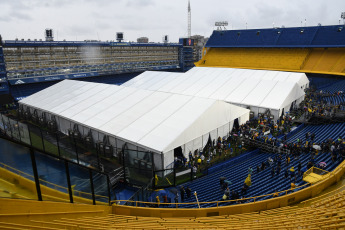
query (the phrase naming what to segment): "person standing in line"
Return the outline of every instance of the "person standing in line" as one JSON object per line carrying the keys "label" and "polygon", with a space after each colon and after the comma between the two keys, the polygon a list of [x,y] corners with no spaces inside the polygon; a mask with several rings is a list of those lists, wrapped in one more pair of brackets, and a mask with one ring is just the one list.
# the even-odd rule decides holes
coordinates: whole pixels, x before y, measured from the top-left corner
{"label": "person standing in line", "polygon": [[180,187],[181,201],[184,202],[184,197],[185,191],[183,186]]}
{"label": "person standing in line", "polygon": [[186,193],[188,199],[189,198],[191,197],[191,190],[188,186],[186,189]]}
{"label": "person standing in line", "polygon": [[195,164],[192,170],[193,170],[193,177],[196,178],[197,170],[197,168]]}
{"label": "person standing in line", "polygon": [[294,178],[294,181],[296,181],[295,171],[293,165],[290,169],[290,179]]}
{"label": "person standing in line", "polygon": [[252,175],[253,170],[252,167],[249,167],[248,170],[248,174]]}

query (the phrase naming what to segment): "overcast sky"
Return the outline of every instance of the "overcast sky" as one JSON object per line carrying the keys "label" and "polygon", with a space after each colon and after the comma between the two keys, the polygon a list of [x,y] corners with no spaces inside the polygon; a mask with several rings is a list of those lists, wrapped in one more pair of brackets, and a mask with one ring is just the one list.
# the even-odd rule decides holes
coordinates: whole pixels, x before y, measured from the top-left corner
{"label": "overcast sky", "polygon": [[[44,39],[44,28],[53,28],[55,40],[83,40],[87,39],[108,40],[114,40],[117,32],[124,32],[126,40],[133,41],[142,36],[148,37],[150,41],[161,42],[163,35],[168,34],[171,42],[178,41],[179,37],[187,36],[187,10],[188,0],[0,0],[0,33],[4,40],[12,40],[16,38],[33,39]],[[215,21],[229,21],[228,29],[245,29],[247,24],[247,29],[258,28],[268,28],[274,26],[298,27],[305,24],[305,18],[307,26],[314,26],[320,23],[324,25],[332,25],[339,24],[341,12],[345,10],[345,0],[239,0],[235,1],[229,0],[191,0],[192,18],[192,35],[197,34],[209,37],[212,32]]]}

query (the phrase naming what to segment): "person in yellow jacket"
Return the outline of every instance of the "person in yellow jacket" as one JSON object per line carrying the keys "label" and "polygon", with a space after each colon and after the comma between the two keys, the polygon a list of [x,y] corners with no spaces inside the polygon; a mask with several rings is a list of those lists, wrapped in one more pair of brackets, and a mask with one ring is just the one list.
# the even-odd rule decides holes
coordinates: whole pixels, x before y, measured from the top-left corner
{"label": "person in yellow jacket", "polygon": [[293,166],[290,168],[290,179],[294,178],[295,182],[296,180],[295,170]]}
{"label": "person in yellow jacket", "polygon": [[273,193],[273,198],[278,197],[279,197],[279,194],[276,189],[274,195]]}
{"label": "person in yellow jacket", "polygon": [[158,208],[160,204],[160,201],[159,196],[156,196],[156,200],[157,206]]}
{"label": "person in yellow jacket", "polygon": [[158,178],[157,174],[155,174],[155,186],[157,186],[159,178],[158,180]]}
{"label": "person in yellow jacket", "polygon": [[295,189],[296,187],[295,183],[292,182],[291,185],[291,190]]}
{"label": "person in yellow jacket", "polygon": [[247,178],[246,178],[244,183],[249,187],[250,187],[252,183],[251,180],[251,176],[249,173]]}

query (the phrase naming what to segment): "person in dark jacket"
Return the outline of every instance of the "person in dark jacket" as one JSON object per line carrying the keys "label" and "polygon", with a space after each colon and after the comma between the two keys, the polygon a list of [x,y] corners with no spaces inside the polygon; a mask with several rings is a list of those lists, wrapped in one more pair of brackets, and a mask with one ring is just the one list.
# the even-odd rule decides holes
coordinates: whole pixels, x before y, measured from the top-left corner
{"label": "person in dark jacket", "polygon": [[185,191],[186,191],[187,198],[190,198],[191,196],[191,190],[188,186]]}
{"label": "person in dark jacket", "polygon": [[184,199],[185,191],[183,186],[180,187],[181,201],[184,202]]}

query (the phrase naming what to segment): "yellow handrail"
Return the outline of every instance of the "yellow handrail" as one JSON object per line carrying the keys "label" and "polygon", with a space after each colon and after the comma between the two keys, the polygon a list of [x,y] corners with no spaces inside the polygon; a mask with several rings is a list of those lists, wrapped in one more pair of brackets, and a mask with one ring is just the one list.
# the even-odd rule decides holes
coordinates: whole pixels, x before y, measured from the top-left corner
{"label": "yellow handrail", "polygon": [[[13,171],[17,174],[21,176],[24,175],[30,178],[34,178],[35,177],[29,174],[12,167],[5,164],[1,162],[0,163],[0,167],[4,168],[5,169],[9,169]],[[53,187],[56,191],[58,187],[59,188],[65,190],[66,190],[66,194],[68,192],[68,188],[52,183],[51,182],[40,179],[41,182],[45,182],[45,183],[50,185],[53,186]],[[82,194],[88,195],[92,197],[92,194],[85,192],[77,190],[73,190],[75,194],[76,193],[80,195],[77,195],[81,197],[81,193]],[[108,199],[108,197],[100,195],[95,194],[95,197],[101,198],[105,198]]]}

